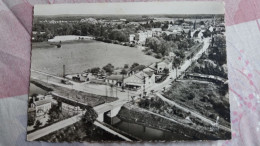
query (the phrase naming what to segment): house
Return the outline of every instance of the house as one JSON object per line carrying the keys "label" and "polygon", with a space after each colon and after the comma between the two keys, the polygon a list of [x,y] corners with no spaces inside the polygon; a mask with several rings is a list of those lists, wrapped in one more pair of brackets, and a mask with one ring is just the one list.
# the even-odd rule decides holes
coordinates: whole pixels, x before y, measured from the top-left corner
{"label": "house", "polygon": [[205,30],[204,30],[199,29],[191,33],[191,35],[194,39],[196,41],[202,41],[203,36],[203,32],[205,32]]}
{"label": "house", "polygon": [[176,56],[175,53],[171,52],[169,52],[169,57],[172,58]]}
{"label": "house", "polygon": [[137,73],[125,79],[124,78],[124,83],[125,87],[131,90],[131,89],[133,90],[137,90],[141,89],[146,88],[154,84],[155,82],[155,74],[152,72],[147,72],[141,71]]}
{"label": "house", "polygon": [[160,36],[162,32],[162,28],[152,28],[151,31],[152,31],[152,35],[155,36]]}
{"label": "house", "polygon": [[124,19],[120,19],[120,21],[126,22],[128,20]]}
{"label": "house", "polygon": [[42,35],[46,33],[47,32],[42,32],[32,31],[32,34],[35,35],[39,34]]}
{"label": "house", "polygon": [[174,22],[173,18],[169,18],[163,17],[165,18],[160,17],[158,18],[154,18],[153,22],[167,22],[168,21],[170,23],[174,23]]}
{"label": "house", "polygon": [[148,31],[144,32],[140,31],[141,32],[137,33],[136,39],[139,44],[144,44],[147,38],[154,36],[153,35],[152,31]]}
{"label": "house", "polygon": [[156,65],[157,71],[157,73],[161,73],[166,69],[168,69],[170,72],[172,69],[172,61],[168,60],[170,59],[166,59],[162,61],[157,63]]}
{"label": "house", "polygon": [[181,34],[179,32],[173,31],[162,31],[162,35],[164,33],[168,36],[172,34],[174,35]]}
{"label": "house", "polygon": [[124,77],[123,75],[110,75],[112,76],[108,76],[105,80],[105,82],[110,84],[115,85],[119,87],[122,86]]}
{"label": "house", "polygon": [[145,74],[149,76],[147,77],[145,83],[145,87],[149,87],[153,85],[154,85],[155,81],[155,75],[153,71],[144,71]]}
{"label": "house", "polygon": [[183,30],[182,26],[176,25],[172,25],[174,26],[169,27],[168,30],[169,31],[177,33],[181,33]]}
{"label": "house", "polygon": [[145,68],[147,67],[143,65],[139,65],[135,67],[130,70],[127,74],[129,76],[130,76],[137,73],[141,71]]}
{"label": "house", "polygon": [[185,29],[187,28],[183,29],[183,32],[187,34],[188,33],[190,32],[190,29]]}
{"label": "house", "polygon": [[31,108],[35,110],[36,116],[36,117],[44,115],[51,109],[52,103],[51,99],[47,98],[49,99],[42,98],[38,98],[38,101],[35,101],[35,97],[33,97],[33,103],[31,104]]}
{"label": "house", "polygon": [[129,37],[129,42],[134,42],[135,40],[135,34],[130,34]]}

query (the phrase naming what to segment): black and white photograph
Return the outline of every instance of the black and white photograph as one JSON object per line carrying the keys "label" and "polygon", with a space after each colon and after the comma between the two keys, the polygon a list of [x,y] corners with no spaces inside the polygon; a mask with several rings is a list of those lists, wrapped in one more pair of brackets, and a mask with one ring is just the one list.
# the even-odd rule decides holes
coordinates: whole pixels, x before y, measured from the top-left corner
{"label": "black and white photograph", "polygon": [[231,139],[230,111],[226,46],[226,38],[224,6],[223,2],[137,2],[115,3],[65,4],[38,5],[34,6],[33,24],[31,41],[32,46],[31,53],[31,68],[28,106],[27,141],[64,142],[143,142],[147,141],[154,142],[207,140],[226,140]]}

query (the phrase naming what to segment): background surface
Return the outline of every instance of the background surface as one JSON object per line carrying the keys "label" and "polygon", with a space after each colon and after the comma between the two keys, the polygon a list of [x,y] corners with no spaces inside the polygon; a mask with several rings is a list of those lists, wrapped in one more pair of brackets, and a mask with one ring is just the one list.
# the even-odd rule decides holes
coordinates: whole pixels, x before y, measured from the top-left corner
{"label": "background surface", "polygon": [[[260,54],[260,0],[225,0],[226,14],[227,48],[229,76],[229,94],[231,106],[232,140],[226,141],[204,141],[190,142],[158,143],[137,143],[137,145],[190,145],[196,145],[200,146],[209,145],[229,145],[240,146],[260,145]],[[31,47],[30,38],[32,23],[33,4],[40,4],[69,3],[94,2],[125,2],[142,1],[140,0],[118,0],[114,1],[110,0],[0,0],[0,146],[28,146],[63,145],[67,146],[82,145],[102,145],[95,143],[70,143],[54,144],[42,142],[26,142],[27,108],[27,99],[30,71],[29,73],[30,63],[30,53]],[[105,145],[132,145],[128,143],[108,143]]]}

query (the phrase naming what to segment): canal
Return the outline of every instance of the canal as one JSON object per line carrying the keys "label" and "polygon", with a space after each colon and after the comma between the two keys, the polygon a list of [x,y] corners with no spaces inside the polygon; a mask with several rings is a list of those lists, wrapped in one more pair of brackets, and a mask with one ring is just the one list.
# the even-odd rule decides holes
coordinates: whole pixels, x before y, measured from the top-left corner
{"label": "canal", "polygon": [[118,117],[114,117],[111,121],[107,121],[105,122],[111,124],[111,122],[112,122],[112,126],[130,135],[138,138],[145,141],[166,141],[183,140],[187,140],[191,139],[190,137],[186,137],[177,133],[172,132],[155,128],[142,125],[137,123],[133,123],[123,120],[119,119]]}
{"label": "canal", "polygon": [[29,90],[30,88],[29,96],[32,96],[34,94],[39,94],[43,95],[47,93],[48,91],[45,90],[39,87],[32,83],[30,83],[30,87]]}

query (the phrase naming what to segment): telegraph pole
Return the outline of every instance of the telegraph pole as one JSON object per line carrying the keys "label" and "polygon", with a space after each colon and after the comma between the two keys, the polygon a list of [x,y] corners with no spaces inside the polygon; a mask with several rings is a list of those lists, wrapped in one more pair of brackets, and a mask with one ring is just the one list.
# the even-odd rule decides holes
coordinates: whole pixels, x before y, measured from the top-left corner
{"label": "telegraph pole", "polygon": [[65,65],[63,63],[63,78],[65,78]]}
{"label": "telegraph pole", "polygon": [[116,98],[117,96],[117,86],[116,88]]}
{"label": "telegraph pole", "polygon": [[110,90],[110,94],[112,98],[113,96],[113,84],[109,87],[111,87]]}
{"label": "telegraph pole", "polygon": [[105,89],[106,95],[106,96],[105,96],[107,100],[107,84],[106,85]]}
{"label": "telegraph pole", "polygon": [[122,86],[121,84],[122,88],[122,92],[124,92],[124,74],[122,74]]}
{"label": "telegraph pole", "polygon": [[143,85],[144,83],[143,88],[143,98],[145,95],[145,82],[146,84],[145,79],[145,75],[143,75]]}

